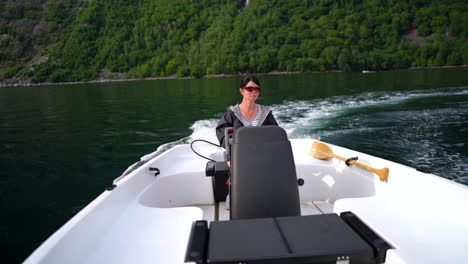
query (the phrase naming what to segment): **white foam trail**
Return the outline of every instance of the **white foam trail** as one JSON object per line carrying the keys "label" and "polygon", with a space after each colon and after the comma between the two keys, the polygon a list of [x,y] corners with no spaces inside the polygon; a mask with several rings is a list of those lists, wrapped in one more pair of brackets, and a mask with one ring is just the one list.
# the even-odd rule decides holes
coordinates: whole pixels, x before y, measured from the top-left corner
{"label": "white foam trail", "polygon": [[[281,127],[285,129],[289,138],[311,138],[320,139],[320,135],[325,136],[337,133],[346,133],[350,131],[376,129],[374,128],[356,128],[334,131],[327,130],[321,131],[327,128],[327,122],[342,115],[351,110],[356,109],[403,103],[404,101],[422,98],[448,96],[464,95],[468,94],[468,87],[455,87],[437,90],[426,90],[406,92],[371,92],[348,96],[336,96],[323,99],[303,100],[290,100],[278,105],[272,105],[271,107],[276,119]],[[218,144],[215,132],[215,128],[218,121],[217,119],[210,119],[206,120],[199,120],[193,123],[189,128],[193,131],[191,135],[182,139],[159,146],[156,151],[142,157],[141,162],[146,161],[154,157],[179,144],[186,144],[198,139],[203,139]],[[133,168],[134,164],[128,168],[124,175]]]}
{"label": "white foam trail", "polygon": [[356,109],[381,106],[385,105],[400,104],[408,100],[412,100],[422,98],[448,96],[464,95],[468,94],[468,87],[457,87],[438,90],[403,92],[372,92],[349,96],[337,96],[324,99],[317,99],[306,101],[302,100],[298,101],[286,101],[280,105],[272,105],[272,109],[279,125],[285,129],[289,138],[311,138],[320,139],[320,130],[326,127],[328,120],[335,118],[351,110]]}
{"label": "white foam trail", "polygon": [[194,123],[190,128],[193,132],[192,133],[189,137],[189,141],[191,142],[195,140],[200,139],[206,140],[215,144],[219,144],[218,140],[216,136],[215,129],[218,122],[219,121],[214,119],[211,119],[207,120],[199,120]]}
{"label": "white foam trail", "polygon": [[[320,134],[327,135],[332,132],[321,133],[320,130],[326,128],[328,120],[335,118],[351,110],[370,107],[386,105],[398,104],[408,100],[431,97],[444,96],[464,95],[468,94],[468,87],[457,87],[438,90],[403,92],[372,92],[349,96],[336,96],[323,99],[305,100],[292,100],[286,101],[279,105],[272,105],[271,108],[280,126],[285,129],[289,138],[320,138]],[[197,120],[190,128],[193,132],[188,139],[190,142],[197,139],[203,139],[214,143],[218,142],[215,132],[215,128],[218,121],[217,119]],[[346,131],[351,131],[374,128],[355,128]],[[340,134],[340,131],[335,132]]]}

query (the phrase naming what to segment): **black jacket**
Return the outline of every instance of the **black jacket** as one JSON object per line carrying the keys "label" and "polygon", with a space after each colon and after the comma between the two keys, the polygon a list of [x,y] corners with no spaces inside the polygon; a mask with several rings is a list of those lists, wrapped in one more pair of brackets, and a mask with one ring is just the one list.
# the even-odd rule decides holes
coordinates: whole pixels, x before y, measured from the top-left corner
{"label": "black jacket", "polygon": [[[240,127],[244,126],[244,125],[238,116],[241,115],[238,109],[238,105],[234,106],[230,106],[220,119],[216,128],[216,134],[221,146],[224,147],[225,128],[229,127],[233,127],[234,130]],[[273,125],[278,126],[278,125],[274,117],[270,108],[266,106],[260,105],[258,106],[262,108],[262,116],[260,119],[259,124],[262,126],[269,125]]]}

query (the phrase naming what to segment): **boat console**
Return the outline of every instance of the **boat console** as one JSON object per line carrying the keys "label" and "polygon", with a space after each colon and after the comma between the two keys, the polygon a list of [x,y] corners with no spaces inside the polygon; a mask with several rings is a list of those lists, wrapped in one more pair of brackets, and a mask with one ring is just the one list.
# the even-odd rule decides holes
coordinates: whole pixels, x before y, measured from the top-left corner
{"label": "boat console", "polygon": [[230,148],[231,166],[227,166],[226,162],[207,163],[206,175],[213,177],[215,197],[223,197],[225,193],[216,193],[222,191],[215,183],[223,183],[227,187],[225,179],[230,176],[230,220],[213,222],[201,221],[194,222],[186,255],[186,262],[205,263],[376,263],[385,263],[386,251],[391,247],[352,212],[345,212],[340,215],[332,214],[301,216],[298,187],[294,159],[290,143],[284,130],[275,126],[265,126],[261,127],[243,127],[236,130]]}

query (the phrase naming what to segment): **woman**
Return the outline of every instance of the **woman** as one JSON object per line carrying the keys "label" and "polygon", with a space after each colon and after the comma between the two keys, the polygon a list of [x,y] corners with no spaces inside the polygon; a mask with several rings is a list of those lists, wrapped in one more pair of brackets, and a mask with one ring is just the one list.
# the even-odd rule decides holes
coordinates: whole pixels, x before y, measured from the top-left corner
{"label": "woman", "polygon": [[216,134],[221,146],[225,146],[224,140],[225,134],[225,128],[229,127],[233,127],[234,130],[243,126],[251,126],[278,125],[269,107],[258,104],[256,102],[260,92],[260,83],[256,77],[252,75],[247,75],[240,81],[240,92],[242,96],[242,101],[234,106],[230,106],[227,111],[219,121],[216,130]]}

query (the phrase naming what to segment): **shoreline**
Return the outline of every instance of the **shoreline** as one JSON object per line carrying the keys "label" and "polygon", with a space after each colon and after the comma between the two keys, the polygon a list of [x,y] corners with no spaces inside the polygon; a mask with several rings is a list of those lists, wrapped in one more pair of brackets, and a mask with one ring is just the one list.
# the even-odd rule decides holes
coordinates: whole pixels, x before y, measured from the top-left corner
{"label": "shoreline", "polygon": [[[173,80],[196,79],[201,79],[220,78],[241,76],[243,74],[217,74],[213,75],[206,75],[200,78],[192,77],[178,77],[174,75],[168,76],[158,77],[136,78],[108,79],[98,79],[90,81],[66,82],[50,83],[52,82],[36,83],[32,83],[30,79],[8,79],[0,82],[0,88],[15,87],[47,86],[64,85],[89,84],[102,83],[127,82],[157,80]],[[368,71],[372,73],[383,72],[398,71],[421,70],[440,69],[463,68],[467,68],[468,65],[449,65],[447,66],[416,67],[404,68],[380,71]],[[341,70],[330,70],[326,71],[317,71],[295,72],[290,72],[274,71],[266,73],[252,73],[257,76],[280,75],[312,74],[321,73],[341,73]],[[365,70],[358,72],[356,71],[348,73],[366,73]]]}

